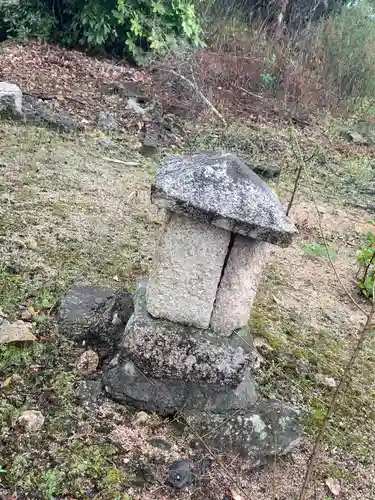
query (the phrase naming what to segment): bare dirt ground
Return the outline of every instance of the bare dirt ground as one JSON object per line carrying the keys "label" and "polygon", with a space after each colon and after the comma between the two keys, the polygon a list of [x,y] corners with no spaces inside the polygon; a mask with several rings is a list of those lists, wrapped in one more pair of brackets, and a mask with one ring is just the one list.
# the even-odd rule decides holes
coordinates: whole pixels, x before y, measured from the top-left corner
{"label": "bare dirt ground", "polygon": [[[200,451],[191,444],[197,439],[193,431],[183,426],[183,415],[172,421],[119,406],[102,395],[92,407],[76,395],[83,376],[77,368],[77,361],[84,348],[63,340],[54,327],[54,311],[61,295],[73,282],[101,283],[133,290],[138,277],[147,274],[163,217],[149,202],[149,189],[160,158],[147,159],[140,155],[140,136],[120,131],[107,136],[93,129],[74,136],[60,135],[47,129],[3,122],[0,132],[0,312],[10,320],[19,319],[27,306],[40,312],[32,324],[38,340],[29,347],[0,347],[0,497],[8,500],[25,498],[62,499],[218,499],[297,499],[313,438],[321,424],[332,392],[327,377],[337,383],[365,318],[346,295],[333,272],[325,252],[318,216],[327,240],[332,261],[345,287],[366,312],[370,306],[356,289],[356,253],[370,224],[371,213],[363,208],[371,201],[365,191],[374,180],[373,150],[348,144],[336,131],[342,125],[332,120],[324,129],[297,130],[293,140],[288,123],[232,123],[225,132],[211,123],[196,129],[188,148],[226,148],[257,161],[282,163],[284,169],[276,189],[285,204],[289,199],[298,163],[291,144],[297,141],[307,159],[315,151],[314,160],[308,163],[312,179],[312,191],[305,174],[292,209],[292,217],[300,233],[289,249],[275,249],[264,278],[251,322],[262,361],[257,378],[263,395],[279,397],[300,409],[305,435],[298,452],[258,469],[234,456],[217,456],[215,450]],[[375,343],[370,338],[352,374],[324,442],[309,494],[310,499],[375,499],[375,381],[374,377]],[[164,484],[169,464],[176,458],[190,458],[197,468],[198,483],[179,493]],[[16,424],[17,416],[25,409],[41,410],[46,419],[43,428],[35,434],[24,432]],[[337,479],[340,491],[335,497],[326,484],[327,479]],[[102,139],[110,140],[116,145],[110,152],[102,146]],[[135,167],[113,162],[109,158],[137,162]],[[171,154],[169,149],[163,149],[161,155]]]}

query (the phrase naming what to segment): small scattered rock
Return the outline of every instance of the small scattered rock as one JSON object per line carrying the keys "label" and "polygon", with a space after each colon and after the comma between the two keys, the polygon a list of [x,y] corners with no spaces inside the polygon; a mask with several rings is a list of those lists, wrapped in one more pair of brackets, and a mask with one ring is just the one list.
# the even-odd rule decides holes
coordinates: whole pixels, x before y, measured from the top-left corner
{"label": "small scattered rock", "polygon": [[149,125],[145,127],[145,134],[141,150],[141,153],[145,156],[151,157],[154,156],[158,153],[158,143],[161,132],[161,127],[158,122],[154,122]]}
{"label": "small scattered rock", "polygon": [[78,385],[75,393],[77,398],[84,404],[90,405],[96,402],[102,392],[103,386],[101,380],[81,380]]}
{"label": "small scattered rock", "polygon": [[17,421],[19,425],[21,425],[26,431],[33,432],[39,431],[42,427],[44,423],[45,419],[40,411],[30,410],[23,412]]}
{"label": "small scattered rock", "polygon": [[31,343],[36,341],[36,337],[31,333],[31,325],[19,320],[11,324],[8,321],[4,320],[0,328],[0,345],[3,344],[22,345]]}
{"label": "small scattered rock", "polygon": [[21,316],[22,320],[27,321],[29,321],[32,317],[32,315],[28,309],[24,309],[26,310],[22,311]]}
{"label": "small scattered rock", "polygon": [[171,444],[166,441],[166,440],[158,438],[154,438],[150,440],[149,439],[149,444],[154,447],[157,448],[164,450],[170,450],[171,448]]}
{"label": "small scattered rock", "polygon": [[38,246],[38,245],[35,239],[31,237],[26,241],[26,247],[32,250],[36,250]]}
{"label": "small scattered rock", "polygon": [[318,373],[315,378],[316,378],[317,383],[325,387],[331,388],[332,389],[336,387],[336,382],[334,378]]}
{"label": "small scattered rock", "polygon": [[112,141],[105,139],[99,139],[97,142],[97,144],[103,148],[108,149],[116,149],[117,147],[116,143]]}
{"label": "small scattered rock", "polygon": [[338,496],[340,494],[341,490],[340,482],[335,478],[327,478],[325,482],[325,483],[329,490],[334,496]]}
{"label": "small scattered rock", "polygon": [[129,110],[133,111],[138,114],[141,115],[145,115],[146,111],[145,109],[141,107],[135,99],[130,97],[127,102],[126,108]]}
{"label": "small scattered rock", "polygon": [[102,110],[99,114],[98,120],[98,124],[100,128],[108,130],[114,130],[118,129],[118,123],[112,114],[109,113]]}
{"label": "small scattered rock", "polygon": [[192,484],[193,480],[193,468],[191,462],[188,460],[175,460],[171,465],[169,469],[169,473],[167,482],[173,487],[177,489],[181,489],[188,486]]}
{"label": "small scattered rock", "polygon": [[76,366],[78,370],[79,371],[84,374],[88,375],[94,373],[97,369],[99,362],[99,357],[97,353],[91,350],[88,350],[83,353],[80,357],[78,361]]}
{"label": "small scattered rock", "polygon": [[355,131],[349,131],[344,135],[352,142],[358,144],[366,144],[368,143],[367,139],[357,132]]}
{"label": "small scattered rock", "polygon": [[280,165],[268,164],[258,163],[260,164],[251,164],[249,165],[252,170],[258,175],[263,178],[267,180],[270,179],[274,179],[279,177],[281,172],[281,167]]}
{"label": "small scattered rock", "polygon": [[146,424],[151,418],[146,412],[142,411],[141,411],[136,414],[134,423],[137,424]]}

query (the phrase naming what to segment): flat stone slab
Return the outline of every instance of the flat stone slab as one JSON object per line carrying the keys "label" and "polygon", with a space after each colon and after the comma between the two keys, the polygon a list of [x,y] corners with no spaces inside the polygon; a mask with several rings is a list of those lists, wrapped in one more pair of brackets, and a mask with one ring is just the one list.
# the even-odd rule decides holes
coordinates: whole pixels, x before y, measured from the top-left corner
{"label": "flat stone slab", "polygon": [[139,283],[137,292],[135,296],[135,312],[127,324],[123,338],[122,346],[125,357],[129,359],[146,375],[159,379],[174,379],[188,381],[213,383],[234,386],[241,382],[247,368],[256,363],[253,352],[247,352],[239,337],[229,338],[220,338],[211,331],[206,331],[161,319],[155,319],[147,312],[145,299],[147,284],[147,279]]}
{"label": "flat stone slab", "polygon": [[38,339],[34,336],[31,331],[32,327],[31,323],[26,323],[21,320],[15,321],[14,323],[10,323],[6,320],[3,320],[0,326],[0,345],[6,344],[11,345],[20,345],[33,343]]}
{"label": "flat stone slab", "polygon": [[250,373],[245,374],[242,381],[237,387],[233,387],[220,384],[191,381],[186,381],[182,379],[158,378],[147,376],[129,359],[124,358],[120,355],[113,360],[103,373],[103,380],[107,394],[120,403],[133,406],[139,409],[158,413],[165,416],[172,415],[182,410],[191,409],[202,411],[233,411],[253,404],[258,400],[254,381]]}
{"label": "flat stone slab", "polygon": [[297,232],[295,227],[285,215],[278,199],[275,194],[264,181],[242,161],[233,154],[220,154],[208,152],[189,156],[172,157],[163,163],[158,171],[155,184],[152,188],[152,201],[159,206],[175,212],[186,214],[199,220],[241,235],[283,246],[288,246]]}
{"label": "flat stone slab", "polygon": [[234,412],[213,413],[190,410],[183,411],[187,422],[199,435],[204,436],[204,442],[211,448],[215,449],[220,453],[239,455],[244,458],[253,460],[255,465],[264,464],[269,458],[290,453],[298,446],[302,432],[300,425],[298,412],[294,409],[276,401],[260,401],[254,405]]}
{"label": "flat stone slab", "polygon": [[268,259],[270,252],[270,245],[267,243],[244,237],[240,235],[236,235],[233,242],[216,297],[215,303],[211,319],[210,326],[217,334],[226,336],[231,335],[233,331],[244,327],[248,324],[253,304],[264,267]]}
{"label": "flat stone slab", "polygon": [[147,309],[152,316],[200,328],[208,328],[217,290],[225,260],[230,239],[230,232],[183,215],[173,213],[169,220],[160,239],[149,281],[147,293]]}

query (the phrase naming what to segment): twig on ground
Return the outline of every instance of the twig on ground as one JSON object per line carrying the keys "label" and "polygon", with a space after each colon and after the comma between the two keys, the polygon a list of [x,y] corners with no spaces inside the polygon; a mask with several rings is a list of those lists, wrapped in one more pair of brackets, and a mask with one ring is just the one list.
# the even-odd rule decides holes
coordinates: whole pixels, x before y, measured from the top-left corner
{"label": "twig on ground", "polygon": [[139,164],[139,162],[129,161],[125,161],[113,158],[106,157],[102,157],[102,160],[108,161],[114,163],[120,164],[128,166],[138,166]]}
{"label": "twig on ground", "polygon": [[264,98],[264,96],[254,93],[245,89],[245,88],[238,86],[235,87],[241,90],[247,94],[259,99],[263,100]]}

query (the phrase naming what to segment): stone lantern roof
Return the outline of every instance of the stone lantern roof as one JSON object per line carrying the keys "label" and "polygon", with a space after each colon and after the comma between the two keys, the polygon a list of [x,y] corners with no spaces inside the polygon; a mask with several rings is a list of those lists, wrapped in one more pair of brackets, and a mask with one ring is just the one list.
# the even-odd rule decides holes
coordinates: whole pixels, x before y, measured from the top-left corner
{"label": "stone lantern roof", "polygon": [[157,205],[173,212],[184,214],[199,220],[250,238],[267,242],[281,246],[288,246],[297,230],[285,215],[279,201],[273,191],[243,162],[233,154],[220,154],[208,152],[190,156],[174,157],[164,162],[159,169],[156,178],[156,183],[152,189],[152,201]]}

